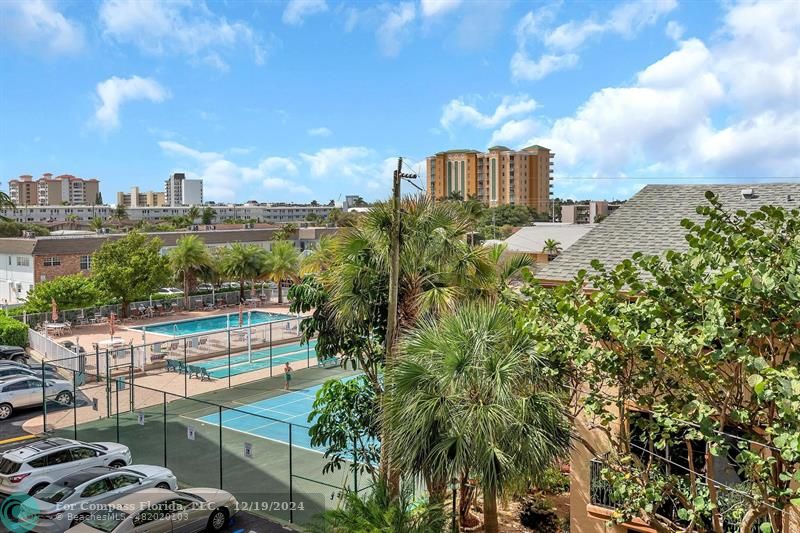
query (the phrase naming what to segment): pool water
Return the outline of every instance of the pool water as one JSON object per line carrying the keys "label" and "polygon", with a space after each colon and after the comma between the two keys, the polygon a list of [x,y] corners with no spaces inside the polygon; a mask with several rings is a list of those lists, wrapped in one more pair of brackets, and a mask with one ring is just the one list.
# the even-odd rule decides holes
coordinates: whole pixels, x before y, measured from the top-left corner
{"label": "pool water", "polygon": [[[146,332],[172,336],[179,336],[195,334],[227,329],[229,327],[238,327],[239,323],[238,313],[232,313],[202,318],[161,323],[144,326],[139,326],[131,329],[145,330]],[[263,324],[293,318],[289,315],[259,311],[252,311],[243,313],[243,326]]]}

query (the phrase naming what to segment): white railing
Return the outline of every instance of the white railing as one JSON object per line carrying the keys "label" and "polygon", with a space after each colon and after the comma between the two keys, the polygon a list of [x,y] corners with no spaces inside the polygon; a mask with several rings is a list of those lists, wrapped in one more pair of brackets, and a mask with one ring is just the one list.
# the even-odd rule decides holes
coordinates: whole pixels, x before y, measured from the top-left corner
{"label": "white railing", "polygon": [[77,353],[60,344],[32,329],[28,329],[28,336],[30,349],[35,352],[46,362],[54,365],[58,367],[70,370],[74,372],[82,372],[84,369],[81,359]]}

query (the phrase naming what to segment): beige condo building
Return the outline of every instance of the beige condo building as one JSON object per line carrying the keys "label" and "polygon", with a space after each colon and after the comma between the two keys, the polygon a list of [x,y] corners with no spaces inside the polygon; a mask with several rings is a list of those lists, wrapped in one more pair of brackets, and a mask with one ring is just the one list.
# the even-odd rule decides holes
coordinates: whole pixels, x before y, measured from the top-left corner
{"label": "beige condo building", "polygon": [[15,205],[24,206],[37,205],[41,206],[54,205],[98,205],[99,183],[98,179],[86,179],[67,174],[56,176],[46,172],[43,176],[35,181],[31,175],[23,175],[16,179],[9,180],[9,195]]}
{"label": "beige condo building", "polygon": [[116,205],[123,205],[126,207],[157,207],[166,206],[166,196],[164,192],[149,191],[141,192],[138,187],[133,187],[130,193],[117,192]]}
{"label": "beige condo building", "polygon": [[446,199],[455,195],[464,198],[474,198],[491,207],[502,205],[523,205],[534,209],[539,212],[548,212],[550,203],[552,162],[554,155],[549,149],[538,145],[533,145],[516,151],[504,146],[494,146],[483,152],[469,149],[440,152],[426,159],[427,194],[437,200]]}

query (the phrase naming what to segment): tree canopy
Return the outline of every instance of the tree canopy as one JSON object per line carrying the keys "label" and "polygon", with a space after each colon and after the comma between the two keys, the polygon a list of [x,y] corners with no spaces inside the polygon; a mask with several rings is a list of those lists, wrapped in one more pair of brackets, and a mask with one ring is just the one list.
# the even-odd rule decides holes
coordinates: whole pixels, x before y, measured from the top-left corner
{"label": "tree canopy", "polygon": [[77,274],[61,276],[48,281],[37,283],[32,290],[28,292],[25,308],[28,312],[48,312],[54,299],[60,309],[63,310],[90,307],[106,303],[109,299],[108,295],[98,288],[94,280],[82,274]]}
{"label": "tree canopy", "polygon": [[92,263],[92,277],[98,288],[120,300],[123,305],[123,313],[127,313],[128,304],[132,301],[146,298],[168,282],[170,278],[167,258],[159,253],[163,242],[157,238],[149,238],[138,231],[134,231],[118,239],[109,239],[94,253]]}

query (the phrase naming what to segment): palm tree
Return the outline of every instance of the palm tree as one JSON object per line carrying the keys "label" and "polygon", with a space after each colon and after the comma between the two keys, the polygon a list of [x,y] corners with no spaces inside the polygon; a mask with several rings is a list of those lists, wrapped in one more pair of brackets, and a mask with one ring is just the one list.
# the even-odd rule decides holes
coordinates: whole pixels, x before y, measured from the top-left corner
{"label": "palm tree", "polygon": [[103,228],[104,226],[104,221],[99,217],[95,217],[90,220],[89,226],[92,230],[97,231]]}
{"label": "palm tree", "polygon": [[183,282],[184,302],[186,308],[188,309],[190,304],[190,291],[193,281],[202,273],[204,268],[210,266],[210,256],[204,242],[196,235],[188,235],[177,240],[175,248],[171,249],[168,256],[171,266],[177,277],[181,278]]}
{"label": "palm tree", "polygon": [[461,204],[464,214],[468,221],[470,226],[470,244],[475,245],[475,235],[477,232],[480,225],[484,218],[486,210],[482,203],[474,198],[470,198]]}
{"label": "palm tree", "polygon": [[[7,193],[0,191],[0,209],[15,209],[15,205],[11,198]],[[11,220],[7,217],[0,215],[0,221],[7,222]]]}
{"label": "palm tree", "polygon": [[[534,354],[535,343],[517,324],[512,312],[503,306],[471,304],[439,319],[426,318],[400,342],[402,356],[396,365],[387,370],[387,378],[394,388],[387,401],[385,417],[392,443],[392,462],[409,474],[422,475],[427,482],[432,501],[442,501],[448,480],[460,479],[464,488],[472,478],[483,491],[485,532],[498,532],[497,499],[518,482],[536,476],[567,453],[570,436],[569,427],[556,395],[548,391],[546,364]],[[469,510],[469,491],[462,490],[462,519]]]}
{"label": "palm tree", "polygon": [[259,276],[262,271],[266,253],[263,248],[252,244],[233,243],[233,244],[225,248],[221,254],[220,268],[223,274],[230,279],[236,279],[239,283],[239,291],[240,301],[244,301],[244,295],[245,281],[254,279]]}
{"label": "palm tree", "polygon": [[287,279],[296,280],[299,271],[300,257],[299,253],[292,243],[285,241],[274,241],[260,272],[259,277],[276,283],[278,287],[278,303],[283,303],[282,281]]}
{"label": "palm tree", "polygon": [[342,508],[325,512],[317,523],[311,524],[306,530],[313,533],[387,532],[398,533],[442,533],[446,524],[446,516],[441,506],[433,504],[416,504],[411,497],[411,483],[401,491],[398,498],[392,498],[385,482],[377,481],[370,491],[365,495],[363,501],[356,492],[348,491],[345,495]]}
{"label": "palm tree", "polygon": [[71,214],[66,215],[64,220],[68,222],[71,229],[74,229],[78,220],[78,216],[73,213],[69,213]]}
{"label": "palm tree", "polygon": [[334,241],[332,237],[327,235],[323,235],[320,240],[317,246],[312,250],[302,259],[300,267],[300,275],[304,276],[310,274],[318,274],[330,268],[336,259],[334,251]]}
{"label": "palm tree", "polygon": [[201,217],[201,211],[197,206],[193,205],[186,211],[186,216],[189,220],[192,225],[197,219]]}
{"label": "palm tree", "polygon": [[562,251],[560,242],[553,239],[548,239],[544,241],[543,252],[548,254],[549,261],[558,256]]}

